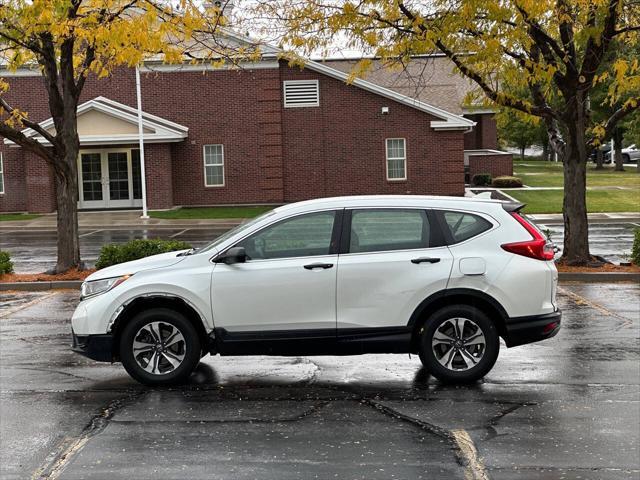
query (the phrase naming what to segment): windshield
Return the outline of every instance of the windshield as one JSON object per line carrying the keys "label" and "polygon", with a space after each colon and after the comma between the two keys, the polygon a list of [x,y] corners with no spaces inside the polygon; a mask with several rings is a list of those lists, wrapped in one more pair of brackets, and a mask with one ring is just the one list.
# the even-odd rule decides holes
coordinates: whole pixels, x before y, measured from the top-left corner
{"label": "windshield", "polygon": [[201,253],[209,251],[222,243],[233,236],[240,233],[245,230],[248,229],[259,222],[268,217],[275,214],[275,210],[272,210],[265,213],[243,223],[237,226],[226,232],[217,238],[211,243],[200,249],[198,249],[197,253]]}

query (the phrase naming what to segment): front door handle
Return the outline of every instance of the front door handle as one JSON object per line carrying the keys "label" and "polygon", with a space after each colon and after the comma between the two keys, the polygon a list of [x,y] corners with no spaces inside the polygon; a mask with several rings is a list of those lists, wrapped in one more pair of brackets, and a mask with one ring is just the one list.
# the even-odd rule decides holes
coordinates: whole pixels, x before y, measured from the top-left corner
{"label": "front door handle", "polygon": [[411,259],[411,263],[415,264],[426,263],[431,263],[431,264],[440,262],[441,258],[427,257],[418,257],[420,258]]}
{"label": "front door handle", "polygon": [[304,268],[308,270],[312,270],[317,268],[328,269],[333,267],[333,263],[311,263],[313,264],[304,265]]}

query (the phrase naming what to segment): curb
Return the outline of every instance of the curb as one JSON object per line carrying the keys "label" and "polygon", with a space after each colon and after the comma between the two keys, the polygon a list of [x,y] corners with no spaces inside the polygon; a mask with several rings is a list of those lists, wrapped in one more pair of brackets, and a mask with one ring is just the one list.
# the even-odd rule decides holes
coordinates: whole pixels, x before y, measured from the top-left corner
{"label": "curb", "polygon": [[72,281],[47,281],[25,282],[14,282],[0,283],[0,291],[16,290],[19,291],[43,291],[55,289],[74,289],[79,290],[81,285],[84,282],[77,280]]}
{"label": "curb", "polygon": [[591,273],[583,272],[559,272],[558,274],[560,282],[580,282],[591,283],[589,282],[597,283],[620,282],[636,282],[640,283],[640,273],[629,273],[625,272],[621,273],[607,272],[595,272]]}

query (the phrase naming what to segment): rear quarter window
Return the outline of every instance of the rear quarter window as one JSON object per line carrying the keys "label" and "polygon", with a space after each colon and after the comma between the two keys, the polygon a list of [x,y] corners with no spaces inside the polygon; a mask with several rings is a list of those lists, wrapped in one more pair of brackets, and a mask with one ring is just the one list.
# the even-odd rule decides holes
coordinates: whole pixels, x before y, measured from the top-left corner
{"label": "rear quarter window", "polygon": [[478,215],[465,212],[449,211],[441,211],[439,213],[443,221],[442,223],[452,241],[452,244],[460,243],[476,236],[492,228],[492,223]]}

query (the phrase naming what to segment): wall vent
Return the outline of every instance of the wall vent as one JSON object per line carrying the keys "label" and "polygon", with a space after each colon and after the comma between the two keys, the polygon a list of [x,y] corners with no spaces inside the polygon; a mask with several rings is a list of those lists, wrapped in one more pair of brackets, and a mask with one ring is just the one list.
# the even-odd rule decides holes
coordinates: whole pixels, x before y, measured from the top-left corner
{"label": "wall vent", "polygon": [[302,107],[315,107],[319,106],[319,84],[318,80],[296,80],[294,81],[284,81],[284,104],[285,108]]}

